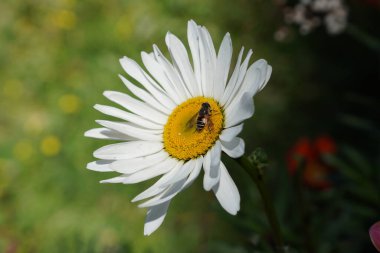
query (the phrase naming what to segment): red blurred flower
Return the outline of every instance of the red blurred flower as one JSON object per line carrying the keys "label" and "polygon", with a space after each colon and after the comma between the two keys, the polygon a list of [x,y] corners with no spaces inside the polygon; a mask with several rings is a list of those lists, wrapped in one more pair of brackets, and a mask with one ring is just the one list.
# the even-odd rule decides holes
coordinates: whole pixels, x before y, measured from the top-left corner
{"label": "red blurred flower", "polygon": [[307,186],[318,189],[326,189],[331,187],[331,183],[329,179],[329,175],[331,171],[331,167],[328,166],[323,160],[323,155],[336,154],[336,144],[329,136],[318,136],[315,140],[311,140],[306,137],[300,138],[288,153],[287,158],[288,169],[291,174],[295,174],[302,160],[304,165],[302,176],[302,180]]}
{"label": "red blurred flower", "polygon": [[369,230],[369,234],[372,242],[376,249],[380,252],[380,221],[372,225],[370,229]]}
{"label": "red blurred flower", "polygon": [[335,154],[336,152],[336,145],[335,143],[330,137],[326,136],[320,136],[315,140],[314,144],[317,151],[319,155],[328,154]]}

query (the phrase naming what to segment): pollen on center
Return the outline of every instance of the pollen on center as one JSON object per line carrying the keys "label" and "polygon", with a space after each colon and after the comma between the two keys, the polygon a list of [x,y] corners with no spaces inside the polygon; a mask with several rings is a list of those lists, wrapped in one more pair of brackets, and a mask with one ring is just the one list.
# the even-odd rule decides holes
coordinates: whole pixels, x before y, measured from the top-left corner
{"label": "pollen on center", "polygon": [[[177,106],[169,117],[164,129],[163,140],[164,138],[164,149],[173,157],[182,160],[188,160],[196,158],[201,155],[206,154],[208,150],[212,147],[218,138],[223,128],[224,120],[223,112],[219,104],[212,98],[208,98],[200,96],[188,100]],[[200,113],[203,103],[208,103],[210,106],[210,112],[206,115]]]}

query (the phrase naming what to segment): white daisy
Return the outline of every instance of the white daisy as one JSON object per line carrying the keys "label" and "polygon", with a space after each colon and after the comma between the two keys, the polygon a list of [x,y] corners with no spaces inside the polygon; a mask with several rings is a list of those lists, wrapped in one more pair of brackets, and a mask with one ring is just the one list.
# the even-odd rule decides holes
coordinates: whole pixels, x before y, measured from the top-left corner
{"label": "white daisy", "polygon": [[217,54],[210,35],[205,27],[198,26],[194,21],[189,21],[187,34],[192,60],[191,64],[187,50],[181,41],[171,33],[166,34],[166,41],[171,57],[170,62],[154,44],[152,53],[142,52],[142,60],[147,71],[143,70],[134,60],[126,57],[120,59],[120,63],[129,76],[144,87],[141,88],[120,75],[123,82],[136,98],[126,94],[114,91],[103,92],[106,97],[127,110],[104,105],[95,105],[96,109],[105,114],[122,120],[117,122],[105,120],[96,121],[104,127],[86,131],[85,136],[102,139],[118,140],[122,142],[105,146],[95,151],[93,156],[101,160],[88,163],[87,169],[103,172],[117,171],[122,175],[100,182],[132,184],[160,176],[157,182],[134,198],[132,202],[149,199],[138,206],[148,209],[143,233],[148,236],[161,225],[166,215],[169,204],[173,197],[192,183],[204,168],[203,186],[206,191],[213,190],[222,207],[229,213],[235,215],[240,208],[240,196],[237,188],[221,159],[222,150],[233,159],[244,155],[244,141],[237,136],[242,130],[244,121],[253,115],[254,109],[252,97],[265,86],[270,77],[272,69],[265,60],[258,60],[249,66],[249,61],[253,51],[249,50],[243,61],[243,47],[240,51],[236,65],[229,78],[232,53],[232,44],[229,32],[225,35]]}

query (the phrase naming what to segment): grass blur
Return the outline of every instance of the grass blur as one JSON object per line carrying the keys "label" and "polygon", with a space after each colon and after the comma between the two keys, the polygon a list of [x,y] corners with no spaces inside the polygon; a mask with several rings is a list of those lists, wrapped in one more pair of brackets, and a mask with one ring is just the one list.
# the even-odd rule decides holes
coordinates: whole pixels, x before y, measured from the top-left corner
{"label": "grass blur", "polygon": [[[282,221],[286,223],[286,196],[279,193],[288,186],[284,158],[289,147],[299,136],[329,133],[343,143],[357,147],[372,162],[378,154],[379,131],[373,134],[376,127],[376,114],[367,110],[379,104],[373,94],[379,63],[370,51],[345,35],[330,38],[321,31],[307,37],[295,37],[292,42],[278,43],[272,37],[282,20],[281,13],[273,2],[256,0],[222,1],[180,0],[147,1],[129,0],[123,1],[77,0],[3,0],[0,4],[0,252],[140,252],[245,252],[245,247],[259,238],[253,231],[268,230],[255,189],[238,166],[231,160],[226,161],[242,195],[242,211],[238,220],[225,214],[212,194],[203,191],[200,179],[173,201],[163,225],[150,237],[143,237],[145,211],[129,201],[152,182],[132,186],[116,185],[102,185],[97,182],[113,176],[85,170],[86,164],[93,160],[92,152],[107,142],[83,138],[84,131],[96,126],[94,120],[103,117],[91,107],[95,104],[111,104],[101,95],[104,90],[127,91],[116,75],[123,72],[118,62],[119,58],[125,55],[140,62],[140,51],[150,52],[154,42],[166,53],[164,36],[168,30],[186,41],[186,25],[189,18],[207,27],[217,46],[227,31],[231,32],[235,59],[241,46],[254,49],[254,59],[265,58],[274,68],[270,84],[256,98],[257,111],[243,132],[248,152],[260,145],[267,150],[274,162],[270,177]],[[370,30],[371,17],[363,17],[368,10],[362,6],[360,10],[353,11],[355,20]],[[247,214],[256,216],[253,221],[247,218]],[[298,237],[288,231],[288,238]],[[356,66],[359,58],[363,64]]]}

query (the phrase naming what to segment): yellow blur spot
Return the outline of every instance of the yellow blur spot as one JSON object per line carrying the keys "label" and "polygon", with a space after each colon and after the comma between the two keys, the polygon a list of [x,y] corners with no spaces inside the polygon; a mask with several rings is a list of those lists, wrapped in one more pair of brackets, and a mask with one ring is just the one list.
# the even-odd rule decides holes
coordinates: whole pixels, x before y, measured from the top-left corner
{"label": "yellow blur spot", "polygon": [[36,135],[40,134],[48,124],[49,123],[49,119],[48,118],[43,111],[34,111],[29,113],[28,113],[24,122],[23,126],[24,130],[27,134]]}
{"label": "yellow blur spot", "polygon": [[16,159],[21,161],[25,161],[30,159],[34,153],[34,149],[32,144],[30,141],[26,140],[22,140],[18,142],[17,142],[13,148],[13,154]]}
{"label": "yellow blur spot", "polygon": [[121,17],[116,24],[116,33],[119,38],[126,39],[131,37],[134,31],[134,27],[135,25],[133,21],[131,20],[130,15],[125,15]]}
{"label": "yellow blur spot", "polygon": [[61,143],[59,139],[55,136],[51,135],[46,137],[42,140],[40,147],[42,153],[46,156],[53,156],[57,155],[60,151],[61,147]]}
{"label": "yellow blur spot", "polygon": [[76,3],[76,0],[63,0],[64,5],[67,6],[73,7]]}
{"label": "yellow blur spot", "polygon": [[69,30],[73,28],[76,24],[76,16],[74,12],[67,10],[60,10],[53,14],[51,18],[54,25],[59,28]]}
{"label": "yellow blur spot", "polygon": [[67,114],[75,113],[79,110],[80,102],[79,97],[75,95],[71,94],[65,94],[67,95],[63,95],[59,100],[59,105],[61,109],[64,113],[69,113]]}
{"label": "yellow blur spot", "polygon": [[2,91],[5,97],[16,99],[20,98],[22,94],[22,84],[19,80],[13,79],[9,80],[8,80],[4,83]]}
{"label": "yellow blur spot", "polygon": [[109,228],[106,228],[101,231],[100,232],[100,239],[98,242],[102,247],[103,248],[110,248],[115,247],[119,243],[117,234],[114,230]]}

